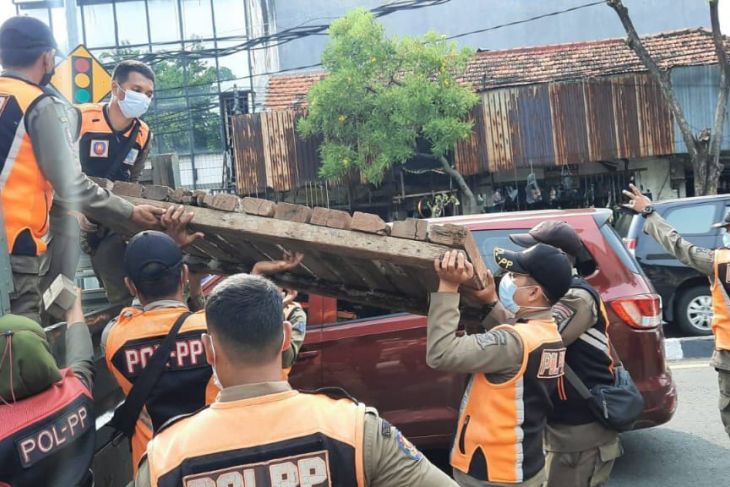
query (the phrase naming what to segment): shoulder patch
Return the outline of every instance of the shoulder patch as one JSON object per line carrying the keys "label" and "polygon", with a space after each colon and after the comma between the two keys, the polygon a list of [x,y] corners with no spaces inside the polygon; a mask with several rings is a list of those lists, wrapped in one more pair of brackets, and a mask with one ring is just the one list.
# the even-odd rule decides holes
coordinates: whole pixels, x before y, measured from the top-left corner
{"label": "shoulder patch", "polygon": [[408,457],[417,462],[423,458],[423,454],[396,428],[392,428],[395,432],[395,439],[397,443],[400,450]]}
{"label": "shoulder patch", "polygon": [[552,306],[552,315],[555,320],[558,327],[558,330],[562,332],[565,328],[570,322],[576,314],[576,310],[570,306],[561,301],[560,301]]}

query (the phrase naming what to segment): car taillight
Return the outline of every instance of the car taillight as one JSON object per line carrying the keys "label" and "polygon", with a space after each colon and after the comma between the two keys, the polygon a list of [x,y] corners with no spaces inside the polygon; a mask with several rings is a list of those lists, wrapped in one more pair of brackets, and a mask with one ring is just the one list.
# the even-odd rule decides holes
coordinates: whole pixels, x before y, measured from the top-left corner
{"label": "car taillight", "polygon": [[632,238],[622,238],[623,242],[625,246],[628,250],[632,256],[635,256],[635,252],[637,243],[637,240]]}
{"label": "car taillight", "polygon": [[656,327],[662,325],[662,309],[660,296],[655,294],[646,294],[633,296],[629,298],[616,300],[609,302],[612,308],[619,318],[632,327],[641,329]]}

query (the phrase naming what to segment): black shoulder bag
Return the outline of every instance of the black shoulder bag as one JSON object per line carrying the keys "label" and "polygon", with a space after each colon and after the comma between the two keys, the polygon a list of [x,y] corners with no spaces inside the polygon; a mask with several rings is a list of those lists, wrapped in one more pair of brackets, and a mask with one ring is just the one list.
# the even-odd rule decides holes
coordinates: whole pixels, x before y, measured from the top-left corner
{"label": "black shoulder bag", "polygon": [[186,311],[179,316],[168,333],[153,354],[142,373],[138,376],[124,402],[116,408],[114,415],[108,424],[129,438],[133,435],[136,422],[148,397],[162,374],[168,360],[179,331],[186,319],[193,313]]}
{"label": "black shoulder bag", "polygon": [[569,366],[565,365],[565,377],[587,403],[591,411],[598,421],[603,424],[606,428],[618,431],[628,431],[644,409],[644,399],[627,370],[620,362],[614,369],[614,383],[609,385],[599,384],[590,389],[586,386]]}

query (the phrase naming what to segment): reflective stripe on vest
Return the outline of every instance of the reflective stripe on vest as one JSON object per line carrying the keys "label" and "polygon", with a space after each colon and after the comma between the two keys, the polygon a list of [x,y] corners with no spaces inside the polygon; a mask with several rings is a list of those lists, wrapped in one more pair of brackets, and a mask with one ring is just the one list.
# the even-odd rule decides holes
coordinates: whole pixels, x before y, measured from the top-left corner
{"label": "reflective stripe on vest", "polygon": [[[87,176],[106,177],[111,165],[116,161],[120,146],[125,145],[134,127],[134,123],[124,134],[114,132],[104,111],[105,104],[84,104],[77,107],[81,115],[81,122],[79,142],[79,155],[83,171]],[[140,126],[135,142],[131,146],[128,153],[116,174],[112,175],[111,180],[130,180],[131,170],[140,152],[145,149],[149,141],[150,133],[148,125],[143,120],[137,120]]]}
{"label": "reflective stripe on vest", "polygon": [[530,479],[544,467],[543,434],[547,415],[551,407],[551,397],[559,377],[563,375],[565,350],[554,320],[532,320],[512,326],[504,325],[496,328],[508,329],[518,334],[523,344],[523,358],[520,370],[514,378],[502,383],[492,383],[485,374],[473,374],[465,392],[459,418],[457,434],[451,457],[451,466],[478,480],[502,483],[518,483]]}
{"label": "reflective stripe on vest", "polygon": [[148,460],[152,487],[193,487],[213,485],[229,485],[271,487],[282,485],[333,486],[364,486],[363,447],[363,435],[365,407],[348,399],[335,399],[322,395],[303,394],[296,391],[288,391],[231,402],[216,402],[204,410],[173,424],[159,433],[151,443]]}
{"label": "reflective stripe on vest", "polygon": [[[188,317],[180,329],[168,363],[168,372],[163,372],[138,419],[132,439],[132,455],[135,469],[143,454],[154,430],[175,416],[192,413],[212,402],[219,392],[212,379],[212,369],[207,363],[202,343],[201,336],[207,329],[204,312],[200,311]],[[117,321],[111,328],[108,334],[105,350],[106,363],[125,394],[129,394],[134,381],[143,370],[147,362],[181,313],[188,309],[183,307],[161,308],[145,311],[132,306],[122,310]]]}
{"label": "reflective stripe on vest", "polygon": [[93,405],[90,392],[70,369],[64,369],[60,380],[43,392],[21,400],[11,405],[0,405],[0,422],[3,426],[0,435],[0,482],[15,486],[77,486],[87,474],[94,454],[95,431]]}
{"label": "reflective stripe on vest", "polygon": [[48,230],[48,214],[52,200],[52,187],[41,171],[34,154],[31,140],[26,132],[25,115],[30,107],[40,99],[47,96],[40,87],[18,79],[0,76],[0,202],[3,208],[8,248],[9,253],[21,255],[39,255],[45,252],[46,244],[44,239]]}
{"label": "reflective stripe on vest", "polygon": [[713,315],[711,326],[715,339],[715,348],[719,350],[730,350],[730,249],[725,248],[715,249],[714,265],[714,279],[711,286]]}

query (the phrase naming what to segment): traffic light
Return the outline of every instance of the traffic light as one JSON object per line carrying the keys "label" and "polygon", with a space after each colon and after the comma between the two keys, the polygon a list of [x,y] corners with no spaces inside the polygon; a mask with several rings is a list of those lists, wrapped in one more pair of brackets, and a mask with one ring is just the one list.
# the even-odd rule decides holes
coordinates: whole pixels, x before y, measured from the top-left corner
{"label": "traffic light", "polygon": [[91,92],[93,84],[92,65],[90,58],[78,56],[72,56],[72,103],[88,103],[92,101]]}

